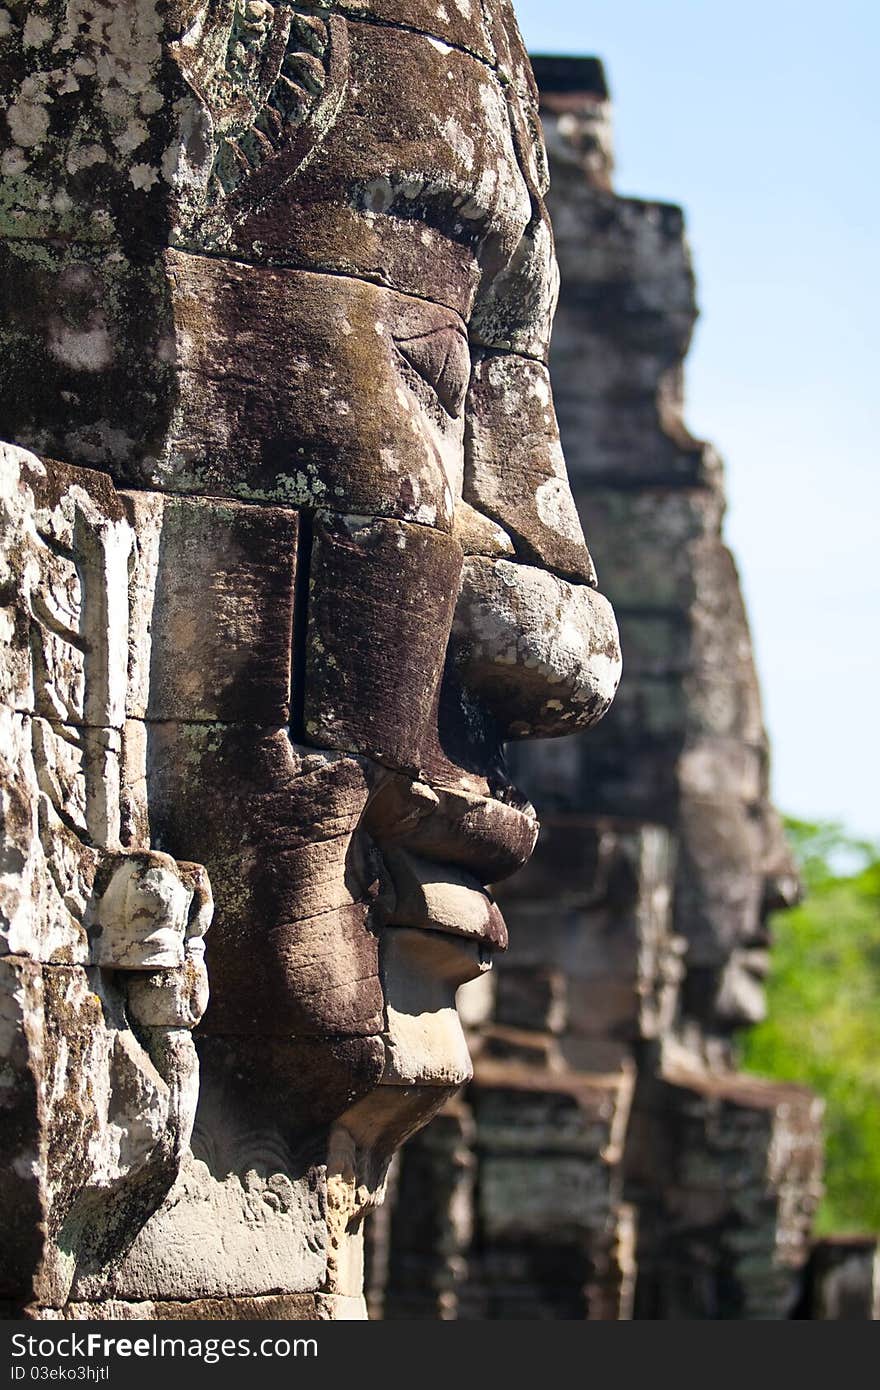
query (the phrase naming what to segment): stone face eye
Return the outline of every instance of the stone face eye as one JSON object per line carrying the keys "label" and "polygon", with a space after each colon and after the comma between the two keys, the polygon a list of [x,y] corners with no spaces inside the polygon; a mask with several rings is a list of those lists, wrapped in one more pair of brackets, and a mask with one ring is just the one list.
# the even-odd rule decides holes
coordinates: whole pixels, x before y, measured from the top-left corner
{"label": "stone face eye", "polygon": [[470,354],[467,342],[462,333],[452,326],[446,326],[432,331],[403,338],[395,337],[395,344],[401,354],[414,370],[431,386],[445,410],[455,419],[461,415],[470,377]]}

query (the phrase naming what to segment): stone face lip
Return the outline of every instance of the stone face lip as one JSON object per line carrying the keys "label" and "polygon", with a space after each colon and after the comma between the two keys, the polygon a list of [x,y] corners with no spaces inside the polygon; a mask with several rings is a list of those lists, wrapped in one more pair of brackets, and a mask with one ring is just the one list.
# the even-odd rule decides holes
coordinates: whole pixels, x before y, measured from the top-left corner
{"label": "stone face lip", "polygon": [[396,779],[380,790],[367,809],[364,825],[389,849],[399,848],[437,864],[469,872],[483,884],[497,882],[515,873],[527,863],[535,847],[539,828],[534,809],[527,804],[510,805],[501,800],[463,790],[439,787],[431,791],[433,800],[426,813],[421,795],[416,800],[419,814],[412,814],[412,784]]}
{"label": "stone face lip", "polygon": [[384,859],[394,881],[395,906],[387,921],[392,925],[419,927],[434,931],[445,932],[482,943],[488,948],[503,950],[507,947],[507,932],[499,910],[481,883],[470,875],[426,861],[405,852],[392,851],[385,854]]}

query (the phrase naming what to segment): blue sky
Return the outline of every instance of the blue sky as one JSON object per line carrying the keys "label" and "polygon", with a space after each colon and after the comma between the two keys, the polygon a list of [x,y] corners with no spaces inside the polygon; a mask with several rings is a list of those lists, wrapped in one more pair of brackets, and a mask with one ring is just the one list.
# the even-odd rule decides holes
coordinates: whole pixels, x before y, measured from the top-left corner
{"label": "blue sky", "polygon": [[829,6],[802,0],[741,0],[734,6],[712,0],[515,0],[521,28],[531,51],[596,54],[604,60],[615,103],[618,191],[681,203],[686,210],[702,312],[688,364],[689,425],[718,446],[727,464],[729,503],[727,536],[739,563],[748,602],[774,751],[774,787],[779,806],[796,816],[841,819],[855,832],[880,838],[880,472],[878,468],[880,283],[880,3],[848,0]]}

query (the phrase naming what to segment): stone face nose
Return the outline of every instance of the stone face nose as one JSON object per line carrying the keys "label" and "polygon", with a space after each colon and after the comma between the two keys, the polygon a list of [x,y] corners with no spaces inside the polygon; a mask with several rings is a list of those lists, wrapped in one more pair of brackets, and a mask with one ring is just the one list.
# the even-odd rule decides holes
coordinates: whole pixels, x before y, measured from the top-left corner
{"label": "stone face nose", "polygon": [[500,525],[510,538],[517,558],[553,571],[565,579],[596,586],[596,576],[570,488],[556,417],[548,368],[541,362],[514,353],[483,350],[475,355],[466,408],[463,501]]}
{"label": "stone face nose", "polygon": [[563,735],[596,723],[610,706],[621,675],[621,656],[617,627],[610,604],[596,589],[596,576],[569,485],[546,365],[513,352],[485,350],[476,354],[467,402],[463,502],[503,530],[508,555],[466,553],[452,636],[452,653],[464,685],[490,711],[504,740]]}

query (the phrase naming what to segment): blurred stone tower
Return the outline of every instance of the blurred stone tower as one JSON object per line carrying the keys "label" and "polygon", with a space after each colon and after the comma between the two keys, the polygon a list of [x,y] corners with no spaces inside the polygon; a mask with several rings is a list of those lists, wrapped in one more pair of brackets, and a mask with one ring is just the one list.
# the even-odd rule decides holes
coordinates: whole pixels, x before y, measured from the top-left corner
{"label": "blurred stone tower", "polygon": [[551,169],[550,207],[563,282],[550,368],[564,449],[579,513],[595,542],[596,569],[620,619],[625,671],[617,701],[597,734],[518,750],[514,775],[538,808],[543,834],[532,864],[499,897],[512,945],[492,976],[468,988],[475,1064],[474,1082],[401,1155],[393,1199],[373,1232],[373,1315],[454,1318],[787,1318],[797,1305],[821,1183],[821,1103],[807,1090],[737,1074],[732,1045],[735,1031],[763,1017],[769,913],[797,901],[798,882],[768,790],[768,752],[748,626],[734,561],[722,538],[723,468],[713,447],[692,437],[683,421],[683,366],[696,316],[694,279],[681,208],[614,193],[610,98],[602,67],[596,59],[536,57],[534,61]]}

